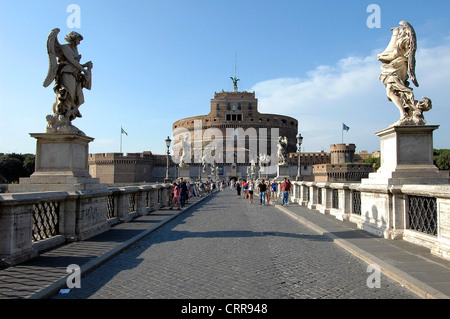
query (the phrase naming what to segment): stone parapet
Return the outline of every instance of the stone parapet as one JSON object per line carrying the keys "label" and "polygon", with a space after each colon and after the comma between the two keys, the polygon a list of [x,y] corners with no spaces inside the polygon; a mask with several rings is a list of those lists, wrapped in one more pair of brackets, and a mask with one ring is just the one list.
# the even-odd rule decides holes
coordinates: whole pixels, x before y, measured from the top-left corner
{"label": "stone parapet", "polygon": [[18,193],[8,193],[0,195],[0,265],[7,266],[16,264],[37,256],[39,252],[56,246],[68,241],[75,241],[84,240],[109,230],[116,223],[129,221],[138,216],[147,214],[169,204],[172,188],[170,184],[153,184],[124,187],[114,187],[88,190]]}

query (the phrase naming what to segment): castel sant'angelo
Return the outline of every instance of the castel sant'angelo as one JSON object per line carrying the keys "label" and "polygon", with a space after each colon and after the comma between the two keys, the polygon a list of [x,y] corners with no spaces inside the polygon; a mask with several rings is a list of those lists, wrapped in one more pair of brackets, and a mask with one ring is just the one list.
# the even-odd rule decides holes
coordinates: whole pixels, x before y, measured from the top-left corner
{"label": "castel sant'angelo", "polygon": [[[231,176],[246,177],[246,171],[252,160],[258,165],[258,156],[263,155],[272,156],[272,162],[276,159],[278,138],[286,137],[288,142],[287,153],[296,152],[296,138],[298,131],[298,120],[285,115],[260,113],[258,109],[258,100],[255,96],[255,92],[239,91],[234,78],[234,92],[214,92],[214,98],[210,100],[210,114],[181,119],[173,123],[174,148],[175,158],[178,154],[175,145],[179,145],[180,154],[182,151],[181,140],[188,132],[189,138],[190,152],[187,164],[191,166],[192,174],[197,175],[198,169],[202,162],[202,156],[208,153],[207,148],[214,144],[213,154],[221,176],[225,178]],[[219,148],[221,154],[215,154]],[[216,139],[216,143],[210,143]]]}

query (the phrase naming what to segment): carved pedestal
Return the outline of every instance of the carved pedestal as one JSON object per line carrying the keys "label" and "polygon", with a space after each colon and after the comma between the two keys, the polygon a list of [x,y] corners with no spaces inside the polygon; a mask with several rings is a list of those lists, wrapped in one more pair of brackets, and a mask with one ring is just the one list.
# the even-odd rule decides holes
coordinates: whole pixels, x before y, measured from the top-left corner
{"label": "carved pedestal", "polygon": [[178,178],[183,178],[185,180],[190,180],[190,166],[185,164],[184,166],[178,168]]}
{"label": "carved pedestal", "polygon": [[376,133],[380,137],[381,151],[381,166],[377,172],[369,174],[369,178],[361,180],[363,184],[382,184],[391,185],[414,184],[449,184],[448,172],[440,172],[437,167],[433,164],[433,132],[440,126],[434,125],[426,126],[396,126],[385,129]]}
{"label": "carved pedestal", "polygon": [[290,166],[288,165],[277,165],[277,175],[276,179],[278,180],[282,180],[285,178],[290,178]]}
{"label": "carved pedestal", "polygon": [[9,186],[9,192],[64,191],[68,191],[97,189],[102,187],[98,179],[93,179],[89,173],[88,159],[89,149],[88,144],[95,139],[80,134],[72,133],[32,133],[31,136],[37,139],[37,145],[35,163],[35,172],[28,178],[21,178],[19,184]]}
{"label": "carved pedestal", "polygon": [[401,239],[407,224],[405,217],[405,208],[402,201],[395,196],[396,189],[406,185],[449,184],[448,172],[440,171],[433,163],[433,132],[439,126],[394,126],[376,133],[380,137],[381,151],[381,166],[377,172],[369,174],[369,178],[362,180],[358,189],[361,193],[361,214],[364,218],[363,229],[386,238]]}

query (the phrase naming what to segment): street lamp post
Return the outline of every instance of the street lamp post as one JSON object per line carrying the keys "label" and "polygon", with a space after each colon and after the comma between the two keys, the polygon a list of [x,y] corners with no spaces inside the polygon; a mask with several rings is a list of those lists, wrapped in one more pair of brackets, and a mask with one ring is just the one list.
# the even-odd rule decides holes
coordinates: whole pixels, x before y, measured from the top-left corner
{"label": "street lamp post", "polygon": [[166,141],[165,139],[167,150],[167,158],[166,175],[165,181],[166,183],[170,182],[169,175],[169,160],[170,152],[169,147],[170,149],[171,140],[168,135]]}
{"label": "street lamp post", "polygon": [[298,168],[297,177],[297,181],[301,181],[302,180],[301,171],[301,158],[300,160],[301,154],[301,147],[303,139],[302,135],[300,133],[297,137],[298,153]]}

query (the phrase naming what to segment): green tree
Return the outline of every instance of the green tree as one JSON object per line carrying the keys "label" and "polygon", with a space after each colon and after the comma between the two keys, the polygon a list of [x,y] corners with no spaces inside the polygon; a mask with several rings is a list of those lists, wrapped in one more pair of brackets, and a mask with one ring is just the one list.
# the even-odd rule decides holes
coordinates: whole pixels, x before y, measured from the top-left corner
{"label": "green tree", "polygon": [[23,155],[21,154],[9,154],[0,156],[0,182],[7,183],[13,183],[18,182],[20,177],[29,177],[34,171],[34,155],[30,154]]}
{"label": "green tree", "polygon": [[375,162],[375,170],[378,170],[380,167],[380,158],[375,158],[372,157],[370,158],[365,159],[364,158],[363,163],[367,163],[374,164]]}
{"label": "green tree", "polygon": [[434,149],[433,155],[434,163],[439,169],[440,170],[450,170],[450,149],[439,149],[441,150]]}
{"label": "green tree", "polygon": [[33,174],[35,169],[35,155],[33,154],[27,154],[23,155],[25,156],[23,163],[24,168],[26,169],[29,175]]}

